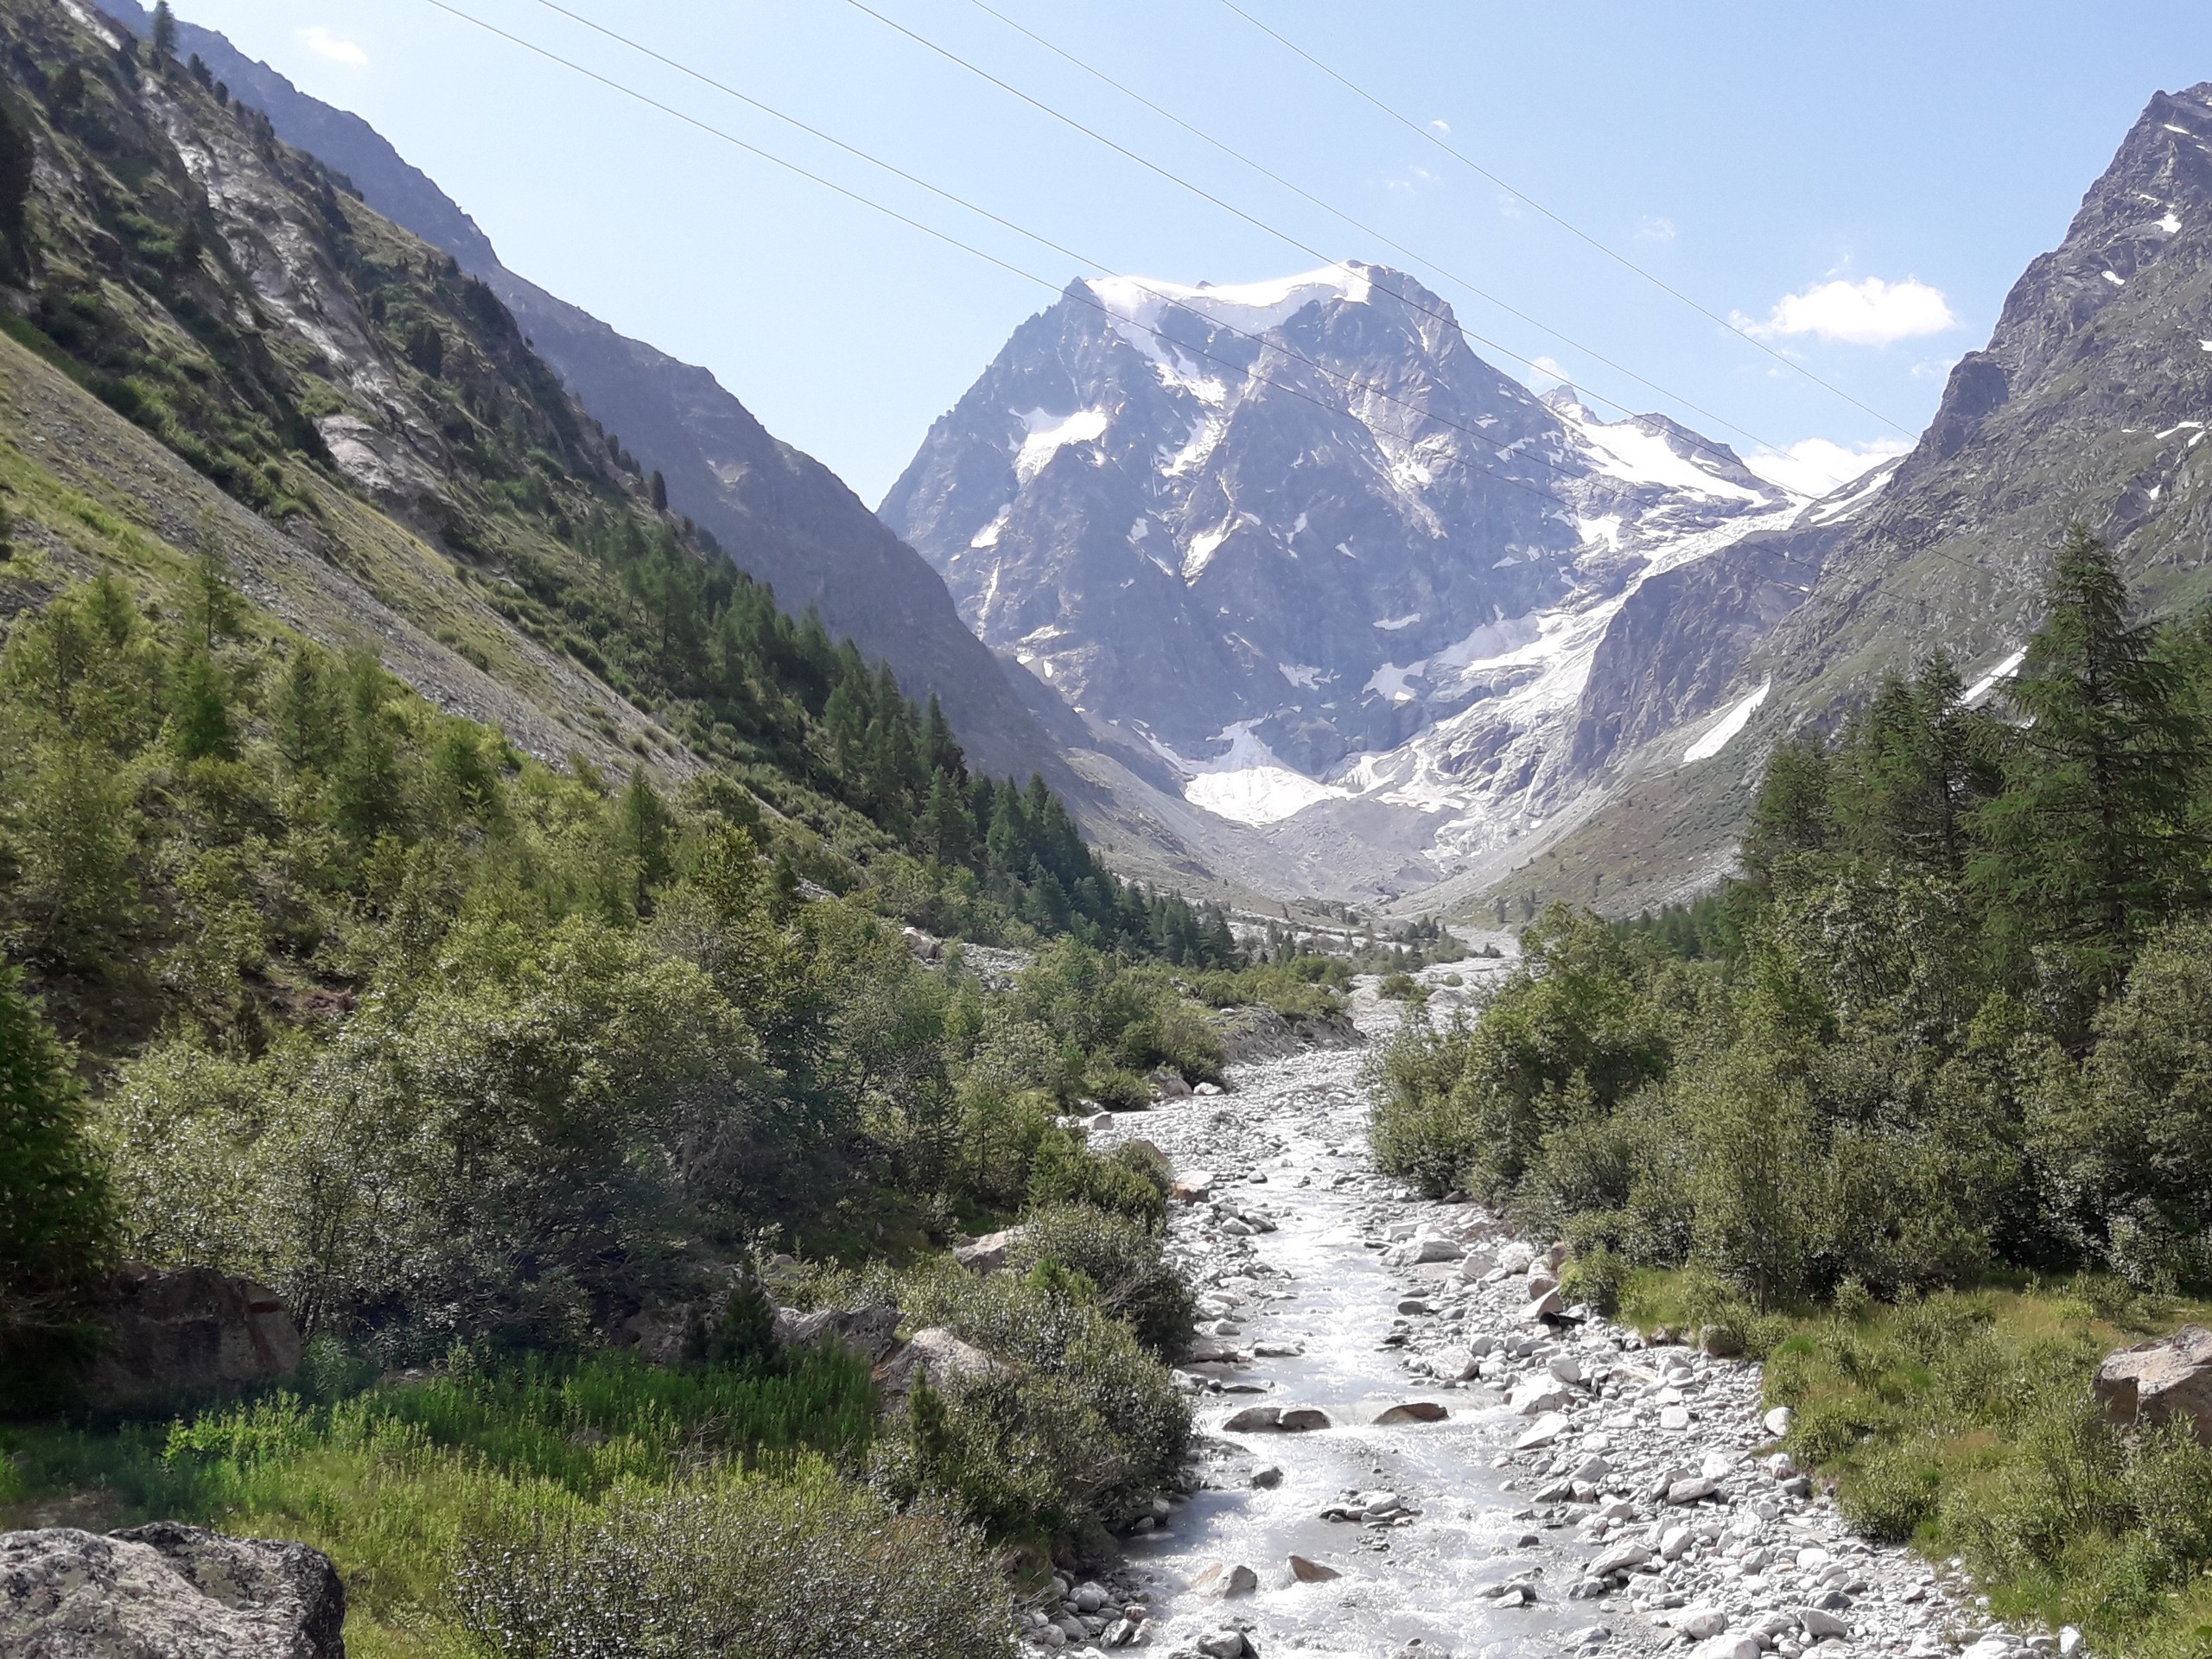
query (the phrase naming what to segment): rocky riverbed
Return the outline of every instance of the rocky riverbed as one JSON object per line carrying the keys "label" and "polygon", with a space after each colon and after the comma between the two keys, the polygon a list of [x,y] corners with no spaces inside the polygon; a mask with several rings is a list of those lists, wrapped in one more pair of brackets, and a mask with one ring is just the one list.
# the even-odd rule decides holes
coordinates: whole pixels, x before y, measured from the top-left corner
{"label": "rocky riverbed", "polygon": [[[1192,1493],[1156,1506],[1157,1522],[1126,1540],[1123,1564],[1027,1609],[1032,1643],[1065,1654],[1137,1646],[1211,1659],[1293,1651],[1371,1659],[1693,1652],[1697,1659],[1896,1655],[2000,1659],[2036,1648],[2073,1652],[2075,1635],[2022,1637],[1995,1628],[1963,1580],[1908,1552],[1852,1537],[1828,1497],[1777,1452],[1756,1364],[1656,1346],[1605,1320],[1566,1319],[1549,1282],[1550,1240],[1517,1239],[1477,1205],[1426,1203],[1374,1173],[1366,1151],[1363,1065],[1400,1017],[1363,982],[1353,1014],[1370,1047],[1314,1049],[1232,1069],[1228,1095],[1176,1101],[1093,1131],[1100,1145],[1140,1137],[1159,1146],[1199,1196],[1174,1208],[1172,1243],[1202,1296],[1201,1338],[1181,1372],[1201,1427]],[[1441,1017],[1459,995],[1439,982],[1459,968],[1429,971]]]}

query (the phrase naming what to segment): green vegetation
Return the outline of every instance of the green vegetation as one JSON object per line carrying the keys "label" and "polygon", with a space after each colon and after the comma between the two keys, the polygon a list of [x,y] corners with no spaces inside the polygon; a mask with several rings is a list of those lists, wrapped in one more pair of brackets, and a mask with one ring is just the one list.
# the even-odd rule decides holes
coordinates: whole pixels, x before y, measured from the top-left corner
{"label": "green vegetation", "polygon": [[[0,283],[10,286],[0,391],[54,441],[0,442],[7,638],[0,661],[0,1511],[113,1523],[164,1514],[328,1548],[350,1584],[353,1651],[372,1655],[1006,1650],[1005,1544],[1067,1555],[1135,1515],[1179,1469],[1190,1420],[1159,1356],[1189,1331],[1191,1300],[1160,1250],[1165,1171],[1135,1150],[1102,1158],[1057,1121],[1088,1097],[1134,1104],[1159,1068],[1217,1078],[1223,1051],[1209,1015],[1243,969],[1223,912],[1116,880],[1046,785],[974,775],[943,713],[736,571],[637,460],[569,401],[489,289],[383,219],[168,44],[111,54],[50,4],[0,5]],[[168,1423],[63,1414],[115,1261],[243,1273],[277,1287],[310,1338],[300,1391],[212,1406]],[[779,1349],[760,1273],[785,1249],[816,1279],[896,1300],[902,1329],[950,1325],[995,1367],[888,1414],[858,1358]],[[383,605],[548,717],[591,747],[556,760],[416,696],[366,646],[318,645],[270,613],[341,642],[390,631]],[[1011,989],[917,959],[896,924],[1035,952]],[[972,1280],[940,1247],[1033,1215],[1017,1274]],[[256,202],[210,201],[177,152],[181,133]],[[683,1361],[657,1367],[624,1344],[638,1329],[677,1332]],[[180,484],[125,419],[200,474]],[[130,451],[128,467],[90,464],[103,435]]]}
{"label": "green vegetation", "polygon": [[2207,1314],[2205,1307],[2139,1297],[2112,1281],[2087,1280],[2037,1293],[1942,1293],[1895,1307],[1846,1302],[1827,1317],[1794,1323],[1769,1355],[1768,1395],[1799,1412],[1788,1444],[1800,1459],[1837,1471],[1847,1518],[1872,1537],[1917,1542],[1931,1554],[1962,1556],[1992,1589],[1993,1611],[2082,1628],[2101,1650],[2158,1656],[2202,1654],[2212,1608],[2212,1453],[2182,1428],[2122,1433],[2101,1417],[2088,1389],[2096,1362],[2113,1346]]}
{"label": "green vegetation", "polygon": [[1833,742],[1805,735],[1773,755],[1744,849],[1745,876],[1703,902],[1622,926],[1556,907],[1523,935],[1524,960],[1471,1025],[1414,1022],[1381,1062],[1372,1140],[1383,1166],[1435,1192],[1462,1185],[1575,1246],[1573,1287],[1595,1305],[1772,1356],[1770,1390],[1806,1408],[1791,1441],[1808,1462],[1841,1473],[1847,1507],[1870,1529],[1967,1555],[2016,1605],[2062,1611],[2134,1652],[2201,1651],[2208,1453],[2101,1426],[2086,1393],[2094,1363],[2120,1333],[2073,1298],[1980,1289],[2081,1273],[2128,1303],[2135,1327],[2168,1328],[2183,1309],[2156,1300],[2212,1289],[2212,1102],[2202,1083],[2212,1032],[2212,917],[2206,885],[2212,620],[2133,626],[2108,553],[2077,530],[2055,558],[2043,626],[1993,710],[1964,708],[1957,675],[1937,656],[1911,680],[1891,677]]}

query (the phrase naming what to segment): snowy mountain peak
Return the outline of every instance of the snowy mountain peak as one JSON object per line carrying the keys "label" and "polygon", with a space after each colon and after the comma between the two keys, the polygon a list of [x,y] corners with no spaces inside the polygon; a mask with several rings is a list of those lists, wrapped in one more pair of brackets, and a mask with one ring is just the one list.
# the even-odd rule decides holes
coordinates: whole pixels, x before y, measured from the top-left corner
{"label": "snowy mountain peak", "polygon": [[970,626],[1092,721],[1171,771],[1185,801],[1220,817],[1269,825],[1364,801],[1421,820],[1423,840],[1471,843],[1510,834],[1570,786],[1578,697],[1609,620],[1644,581],[1796,512],[1802,500],[1758,478],[1730,448],[1656,414],[1603,420],[1568,386],[1538,397],[1471,350],[1446,302],[1402,271],[1348,261],[1277,280],[1216,287],[1119,276],[1084,280],[1024,324],[925,443],[882,506],[883,517],[941,571]]}

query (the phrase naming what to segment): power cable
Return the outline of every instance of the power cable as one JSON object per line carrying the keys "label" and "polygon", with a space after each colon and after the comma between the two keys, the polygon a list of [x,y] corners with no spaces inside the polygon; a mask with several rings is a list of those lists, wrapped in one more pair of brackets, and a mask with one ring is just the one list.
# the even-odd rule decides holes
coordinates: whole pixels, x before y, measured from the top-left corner
{"label": "power cable", "polygon": [[[1342,412],[1309,393],[1166,335],[1162,330],[1117,314],[1083,283],[1064,291],[1051,280],[748,142],[648,94],[442,0],[424,0],[425,4],[692,128],[1043,289],[1088,305],[1112,322],[1152,335],[1176,352],[1208,360],[1241,377],[1306,403],[1332,416]],[[539,3],[731,96],[995,223],[1081,264],[1096,263],[789,116],[554,4],[552,0],[539,0]],[[1306,364],[1325,378],[1404,408],[1496,448],[1503,457],[1515,446],[1325,368],[1284,346],[1223,322],[1223,330]],[[1491,481],[1521,491],[1554,510],[1563,505],[1556,498],[1517,478],[1492,473]],[[1179,302],[1177,296],[1148,288],[1138,279],[1123,279],[1170,304]],[[1870,583],[1902,604],[1922,603],[1884,586],[1876,577]],[[1530,453],[1525,458],[1566,479],[1574,475]],[[1811,563],[1779,554],[1786,563]]]}
{"label": "power cable", "polygon": [[1220,0],[1221,3],[1261,33],[1490,182],[1508,192],[1580,240],[1713,322],[1731,332],[1803,377],[1908,437],[1913,435],[1908,428],[1769,346],[1731,320],[1726,319],[1481,165],[1427,126],[1408,117],[1260,20],[1235,0]]}
{"label": "power cable", "polygon": [[[1655,381],[1472,283],[1432,257],[1422,254],[1179,116],[1130,86],[982,0],[970,0],[970,3],[1002,24],[1196,138],[1386,247],[1427,268],[1465,291],[1712,423],[1735,432],[1775,454],[1788,453],[1770,440]],[[1537,361],[1468,331],[1456,316],[1451,322],[1498,353],[1541,373],[1549,372]],[[1599,392],[1598,398],[1627,415],[1637,413],[1627,405]],[[1719,448],[1699,437],[1698,447],[1717,460]],[[1851,480],[1821,473],[1833,488],[1840,488]]]}
{"label": "power cable", "polygon": [[[1080,264],[1106,270],[1105,264],[1041,234],[751,96],[686,64],[551,0],[536,0],[541,7],[979,217]],[[1496,449],[1502,458],[1510,458],[1518,442],[1505,441],[1328,367],[1279,340],[1272,340],[1221,319],[1211,320],[1219,329],[1301,364],[1348,391],[1394,404],[1418,417],[1448,428]],[[523,39],[472,17],[440,0],[427,3],[606,84],[785,167],[791,164],[598,74]],[[1336,414],[1327,404],[1230,361],[1173,338],[1161,330],[1119,315],[1087,290],[1078,297],[1114,321],[1147,332],[1178,353],[1200,358]],[[993,257],[899,213],[884,209],[899,219],[1059,294],[1064,291],[1047,279]],[[1179,304],[1182,297],[1133,276],[1122,279],[1163,304]],[[1573,481],[1578,475],[1531,451],[1523,458],[1564,480]],[[1525,491],[1556,508],[1557,499],[1509,477],[1496,475],[1498,481]],[[1459,330],[1457,321],[1409,301],[1408,306]],[[879,204],[842,187],[830,187],[872,207]],[[794,166],[792,169],[817,182],[827,182]],[[1310,247],[1304,251],[1325,260],[1327,256]],[[1342,268],[1342,261],[1325,261],[1332,268]]]}

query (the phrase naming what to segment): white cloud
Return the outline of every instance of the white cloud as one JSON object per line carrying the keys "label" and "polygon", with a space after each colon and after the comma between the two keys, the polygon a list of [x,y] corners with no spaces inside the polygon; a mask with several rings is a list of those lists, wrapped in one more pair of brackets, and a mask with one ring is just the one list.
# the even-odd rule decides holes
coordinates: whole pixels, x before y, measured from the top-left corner
{"label": "white cloud", "polygon": [[1449,137],[1452,130],[1448,123],[1440,118],[1430,121],[1430,126],[1441,135]]}
{"label": "white cloud", "polygon": [[1640,221],[1637,234],[1639,239],[1660,243],[1669,243],[1675,239],[1677,233],[1676,227],[1669,218],[1662,216],[1646,216]]}
{"label": "white cloud", "polygon": [[1907,452],[1911,446],[1901,439],[1880,438],[1863,445],[1852,446],[1815,436],[1790,445],[1786,450],[1757,449],[1744,456],[1748,470],[1769,481],[1806,496],[1824,496],[1885,461]]}
{"label": "white cloud", "polygon": [[1570,384],[1571,378],[1562,365],[1551,357],[1540,355],[1530,362],[1536,378],[1560,385]]}
{"label": "white cloud", "polygon": [[353,68],[367,68],[370,60],[366,52],[357,43],[335,35],[325,26],[315,25],[296,30],[296,38],[312,53],[328,60]]}
{"label": "white cloud", "polygon": [[1825,340],[1884,346],[1905,339],[1941,333],[1959,324],[1941,290],[1910,277],[1896,283],[1870,276],[1856,283],[1837,278],[1783,297],[1763,323],[1736,314],[1736,324],[1758,338],[1813,335]]}

